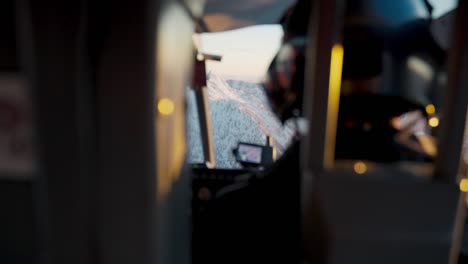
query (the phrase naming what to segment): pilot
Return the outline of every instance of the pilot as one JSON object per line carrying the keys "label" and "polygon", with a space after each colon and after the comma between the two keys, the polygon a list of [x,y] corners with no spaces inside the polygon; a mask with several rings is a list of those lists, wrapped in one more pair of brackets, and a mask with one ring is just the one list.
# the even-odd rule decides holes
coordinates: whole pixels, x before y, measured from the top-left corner
{"label": "pilot", "polygon": [[[430,156],[421,149],[409,147],[394,140],[402,128],[394,124],[407,114],[419,113],[417,120],[427,118],[423,105],[433,100],[429,95],[433,82],[424,78],[415,82],[406,82],[415,73],[408,67],[408,60],[416,58],[433,67],[435,73],[443,62],[444,54],[429,33],[431,8],[424,0],[394,0],[390,1],[368,0],[347,1],[343,32],[344,59],[343,82],[337,133],[336,159],[363,159],[381,162],[392,162],[402,160],[430,160]],[[300,152],[301,133],[297,134],[292,145],[275,164],[264,172],[250,175],[249,185],[219,195],[199,220],[195,236],[204,238],[194,245],[194,261],[202,263],[299,263],[305,260],[309,263],[327,263],[329,233],[321,212],[317,197],[311,194],[313,210],[309,210],[307,226],[309,240],[303,242],[301,225]],[[273,110],[282,121],[303,117],[302,112],[308,25],[312,1],[300,0],[282,18],[284,33],[282,46],[270,65],[264,86]],[[417,131],[427,133],[424,126]]]}
{"label": "pilot", "polygon": [[[419,161],[430,161],[434,155],[418,145],[417,137],[421,135],[430,136],[425,105],[434,103],[437,98],[432,97],[437,87],[437,75],[444,65],[445,53],[430,34],[431,8],[427,1],[417,0],[379,1],[375,0],[355,0],[346,2],[346,8],[343,32],[344,60],[335,159],[357,159],[381,162],[392,162],[404,160]],[[301,116],[304,81],[304,68],[306,41],[308,11],[302,10],[294,12],[290,11],[282,18],[284,30],[284,43],[270,66],[265,88],[273,109],[282,121]],[[428,74],[421,75],[421,68],[426,69]],[[411,134],[407,139],[401,135]],[[307,1],[298,1],[298,6]],[[411,123],[406,122],[411,119]]]}

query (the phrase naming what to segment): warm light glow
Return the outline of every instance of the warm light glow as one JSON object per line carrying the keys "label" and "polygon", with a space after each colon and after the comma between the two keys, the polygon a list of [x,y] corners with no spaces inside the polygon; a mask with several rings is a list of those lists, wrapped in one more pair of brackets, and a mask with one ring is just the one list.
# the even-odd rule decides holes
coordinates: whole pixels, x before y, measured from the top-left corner
{"label": "warm light glow", "polygon": [[429,126],[430,126],[434,128],[438,126],[439,124],[439,119],[436,117],[431,117],[428,121]]}
{"label": "warm light glow", "polygon": [[325,140],[324,161],[324,165],[326,168],[330,168],[334,162],[336,138],[336,131],[337,127],[339,106],[340,92],[342,76],[342,71],[344,50],[342,44],[335,44],[332,49],[331,54],[330,72],[329,79],[329,86],[328,103],[327,114],[326,133]]}
{"label": "warm light glow", "polygon": [[198,61],[203,61],[205,59],[203,55],[204,54],[199,53],[198,52],[196,57]]}
{"label": "warm light glow", "polygon": [[170,199],[180,183],[181,177],[185,177],[182,172],[186,155],[186,116],[184,107],[186,92],[186,88],[189,84],[193,62],[193,45],[191,45],[191,38],[193,31],[193,24],[184,11],[173,1],[166,5],[158,21],[155,47],[156,47],[153,58],[155,63],[154,82],[155,101],[153,106],[155,114],[154,123],[155,129],[154,134],[155,138],[154,147],[156,161],[154,165],[156,181],[153,185],[157,190],[156,202],[160,205],[164,205]]}
{"label": "warm light glow", "polygon": [[167,98],[162,98],[164,99],[159,100],[158,105],[158,111],[163,115],[171,115],[174,111],[175,106],[173,101]]}
{"label": "warm light glow", "polygon": [[433,138],[428,135],[420,134],[422,135],[417,136],[417,138],[423,149],[427,154],[433,157],[437,155],[437,150],[436,143],[435,145]]}
{"label": "warm light glow", "polygon": [[434,105],[432,104],[428,104],[425,109],[426,109],[427,114],[431,115],[434,114],[435,114],[436,110]]}
{"label": "warm light glow", "polygon": [[468,179],[464,178],[466,179],[462,179],[460,182],[459,187],[462,192],[468,192]]}
{"label": "warm light glow", "polygon": [[363,174],[367,172],[367,166],[364,162],[360,161],[359,161],[354,164],[354,171],[358,174]]}

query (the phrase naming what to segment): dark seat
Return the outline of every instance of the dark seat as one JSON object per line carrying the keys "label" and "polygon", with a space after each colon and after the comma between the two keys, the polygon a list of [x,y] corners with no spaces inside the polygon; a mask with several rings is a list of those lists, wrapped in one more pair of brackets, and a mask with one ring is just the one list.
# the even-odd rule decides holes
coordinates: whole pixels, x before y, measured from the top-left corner
{"label": "dark seat", "polygon": [[230,191],[220,190],[221,195],[211,202],[207,209],[198,219],[194,219],[193,248],[193,263],[269,263],[299,263],[301,253],[299,182],[300,177],[299,164],[299,144],[295,143],[283,156],[280,160],[264,173],[253,175],[248,185],[243,188],[235,188]]}

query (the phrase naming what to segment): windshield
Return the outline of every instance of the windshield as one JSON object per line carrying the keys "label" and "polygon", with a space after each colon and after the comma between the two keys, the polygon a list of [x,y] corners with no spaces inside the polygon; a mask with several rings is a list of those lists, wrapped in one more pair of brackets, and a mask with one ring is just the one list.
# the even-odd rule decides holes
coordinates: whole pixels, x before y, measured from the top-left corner
{"label": "windshield", "polygon": [[[223,56],[221,61],[207,61],[207,90],[214,143],[217,168],[241,168],[240,164],[236,160],[232,150],[241,142],[262,145],[267,145],[267,136],[271,137],[271,143],[275,150],[277,158],[287,147],[293,134],[293,128],[289,125],[283,126],[271,110],[264,93],[262,83],[270,63],[280,47],[283,32],[280,25],[260,25],[219,33],[205,33],[193,36],[200,52],[210,54]],[[193,90],[188,93],[188,126],[189,146],[188,159],[190,163],[203,163],[203,154],[197,110]]]}

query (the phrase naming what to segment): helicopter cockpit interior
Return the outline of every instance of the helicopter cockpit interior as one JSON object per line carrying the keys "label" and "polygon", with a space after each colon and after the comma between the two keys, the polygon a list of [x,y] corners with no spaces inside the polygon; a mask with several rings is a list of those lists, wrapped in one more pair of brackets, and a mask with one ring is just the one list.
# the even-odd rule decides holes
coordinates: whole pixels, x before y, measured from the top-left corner
{"label": "helicopter cockpit interior", "polygon": [[[281,235],[279,223],[299,224],[299,215],[278,205],[284,203],[290,206],[301,199],[297,193],[304,180],[294,179],[300,173],[295,166],[315,176],[320,190],[311,203],[310,215],[303,212],[302,220],[307,219],[319,226],[329,225],[317,222],[320,217],[333,222],[337,231],[335,236],[318,231],[310,231],[326,241],[332,237],[333,263],[342,263],[349,259],[365,259],[371,262],[395,262],[402,258],[409,259],[434,245],[416,245],[414,241],[393,245],[395,240],[403,241],[409,229],[422,236],[438,233],[450,233],[450,229],[433,230],[419,226],[425,219],[429,226],[443,226],[453,228],[453,219],[459,209],[457,190],[439,182],[440,172],[440,141],[445,135],[440,134],[439,125],[445,107],[448,69],[447,32],[452,32],[453,23],[447,22],[450,6],[426,1],[400,1],[390,4],[379,1],[343,1],[328,5],[321,4],[330,17],[315,22],[324,24],[315,33],[309,29],[307,21],[314,10],[308,0],[290,4],[277,19],[283,30],[279,45],[261,82],[272,109],[283,125],[288,120],[295,119],[314,125],[301,131],[296,121],[282,127],[288,132],[290,142],[306,142],[307,147],[289,150],[293,152],[305,151],[312,158],[306,165],[290,152],[282,177],[288,177],[289,182],[269,180],[282,171],[280,160],[271,170],[261,172],[240,162],[245,168],[236,173],[231,169],[225,179],[223,170],[194,170],[193,194],[194,232],[193,242],[194,256],[201,251],[200,263],[209,262],[210,257],[215,262],[234,248],[249,256],[244,259],[235,259],[233,263],[257,258],[265,260],[268,250],[287,252],[294,257],[300,232],[291,227],[287,232],[293,236]],[[223,46],[242,48],[232,37],[223,42],[206,33],[197,36],[198,53],[203,53],[202,45],[218,44],[218,49],[212,47],[218,57],[235,55],[242,58],[242,69],[249,67],[259,56],[231,54]],[[225,138],[236,133],[236,125],[227,130],[219,123],[236,118],[226,105],[218,106],[217,102],[208,105],[212,108],[210,128],[214,136]],[[217,19],[229,17],[229,27],[249,24],[242,20],[236,20],[237,7],[208,2],[206,21],[212,21],[211,8],[215,9]],[[208,95],[224,86],[233,87],[232,92],[242,94],[235,81],[221,82],[212,70],[219,61],[206,62]],[[309,46],[319,49],[316,39],[327,39],[330,52],[307,57],[306,51]],[[423,206],[436,192],[446,198],[451,207]],[[259,162],[262,148],[253,142],[243,142],[238,135],[235,143],[257,147],[246,151],[257,156]],[[222,151],[229,156],[234,144],[217,148],[222,142],[218,137],[214,142],[215,156]],[[418,207],[420,219],[409,223],[403,211]],[[308,76],[316,74],[312,87],[325,87],[329,90],[323,93],[320,88],[304,89]],[[307,68],[305,58],[317,60],[321,69]],[[426,254],[427,259],[444,258],[449,251],[447,247],[443,253]],[[241,238],[253,233],[262,234],[262,240],[251,235],[248,243]],[[273,44],[265,32],[264,51]],[[378,199],[366,200],[362,193],[374,193]],[[276,238],[266,236],[267,230],[275,230]],[[322,200],[323,211],[316,207],[316,199]],[[432,186],[425,190],[415,191],[418,185]],[[247,42],[254,47],[256,39],[251,36]],[[288,259],[278,252],[274,259]],[[237,67],[224,75],[232,77]],[[264,137],[273,138],[278,136],[267,132]],[[315,238],[312,248],[321,248]],[[433,240],[436,245],[452,243]],[[348,196],[344,205],[342,196],[345,192]],[[389,227],[391,234],[379,231]],[[381,218],[393,219],[391,225]],[[243,129],[247,135],[252,136],[251,130]],[[210,102],[220,99],[217,93]],[[309,120],[302,118],[308,110]],[[235,29],[222,34],[235,34]],[[398,256],[392,256],[393,251],[401,252]],[[230,244],[241,240],[243,245]],[[276,249],[272,243],[282,244]],[[238,106],[237,111],[243,112],[242,106]],[[354,224],[364,227],[355,229]],[[220,16],[220,10],[227,13]],[[289,251],[286,245],[293,245]],[[220,29],[217,23],[213,28]],[[445,215],[437,218],[432,215]]]}
{"label": "helicopter cockpit interior", "polygon": [[137,263],[198,264],[221,263],[437,263],[468,264],[467,194],[468,190],[467,114],[468,92],[468,2],[461,0],[110,0],[97,1],[85,0],[4,0],[0,7],[0,130],[0,263],[85,263],[104,264]]}

